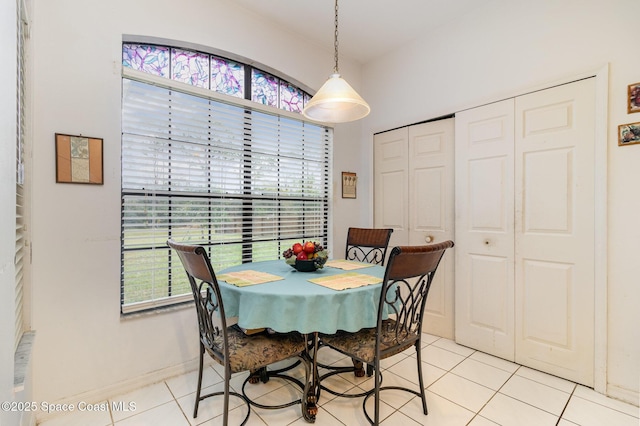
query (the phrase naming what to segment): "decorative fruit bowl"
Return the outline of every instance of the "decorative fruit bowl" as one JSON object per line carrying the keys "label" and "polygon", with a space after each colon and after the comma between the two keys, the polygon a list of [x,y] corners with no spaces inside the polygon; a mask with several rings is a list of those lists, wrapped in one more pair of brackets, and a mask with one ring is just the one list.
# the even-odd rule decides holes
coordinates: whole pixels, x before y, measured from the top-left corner
{"label": "decorative fruit bowl", "polygon": [[328,257],[328,253],[321,244],[314,242],[309,241],[302,243],[296,243],[292,245],[293,246],[282,253],[286,263],[295,269],[301,272],[311,272],[324,267]]}

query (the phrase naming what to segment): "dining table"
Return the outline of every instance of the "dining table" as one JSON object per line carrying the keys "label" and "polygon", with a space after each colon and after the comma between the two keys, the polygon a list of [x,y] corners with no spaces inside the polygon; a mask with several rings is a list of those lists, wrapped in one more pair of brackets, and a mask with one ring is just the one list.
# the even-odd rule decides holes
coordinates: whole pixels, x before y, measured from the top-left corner
{"label": "dining table", "polygon": [[309,272],[300,272],[282,260],[251,262],[222,269],[216,274],[225,308],[225,316],[248,333],[263,329],[277,333],[297,332],[308,336],[309,347],[307,355],[312,367],[311,382],[308,394],[303,400],[303,412],[306,422],[314,422],[317,411],[316,401],[320,394],[320,381],[318,373],[317,354],[319,343],[319,334],[332,334],[340,330],[351,332],[376,326],[381,286],[385,271],[383,266],[331,258],[322,268]]}

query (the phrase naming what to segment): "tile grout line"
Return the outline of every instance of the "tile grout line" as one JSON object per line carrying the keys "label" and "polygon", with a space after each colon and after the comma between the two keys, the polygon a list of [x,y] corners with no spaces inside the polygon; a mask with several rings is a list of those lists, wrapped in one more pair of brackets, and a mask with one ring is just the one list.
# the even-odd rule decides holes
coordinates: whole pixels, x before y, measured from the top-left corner
{"label": "tile grout line", "polygon": [[174,394],[166,380],[163,381],[163,382],[172,396],[173,400],[176,404],[180,410],[180,411],[189,425],[191,425],[191,423],[188,418],[182,407],[177,400],[177,398],[175,394]]}
{"label": "tile grout line", "polygon": [[556,426],[558,426],[558,425],[563,418],[563,416],[571,400],[574,396],[575,395],[575,391],[577,388],[577,384],[574,384],[574,386],[560,414],[556,423]]}
{"label": "tile grout line", "polygon": [[[469,425],[475,418],[479,416],[480,412],[491,402],[508,381],[516,375],[516,372],[520,369],[520,365],[516,370],[514,370],[511,374],[498,389],[494,391],[493,395],[486,401],[480,409],[476,412],[474,416],[467,425]],[[488,420],[495,423],[493,420],[489,419]],[[484,365],[488,365],[490,364],[486,364]],[[506,370],[501,370],[504,371]]]}
{"label": "tile grout line", "polygon": [[[556,390],[560,392],[567,393],[562,391],[558,389],[540,382],[528,378],[524,376],[519,375],[515,374],[522,368],[530,368],[520,365],[519,365],[518,369],[513,373],[511,377],[504,383],[496,393],[500,393],[500,391],[506,384],[510,380],[516,375],[522,378],[547,387]],[[544,409],[536,406],[527,402],[506,394],[500,394],[503,396],[509,398],[529,406],[549,414],[553,416],[557,415]],[[565,406],[568,404],[572,396],[573,392],[571,392]],[[561,415],[557,418],[556,425],[561,419]],[[576,384],[574,382],[574,389]]]}
{"label": "tile grout line", "polygon": [[[431,384],[425,388],[425,391],[429,390],[429,392],[433,393],[443,399],[468,411],[472,411],[467,408],[454,401],[451,400],[429,389],[432,386],[449,374],[468,380],[473,383],[477,384],[493,391],[493,389],[487,387],[481,384],[472,381],[456,374],[451,371],[465,361],[472,358],[470,357],[479,351],[473,350],[469,355],[465,356],[456,353],[447,349],[436,346],[440,349],[465,357],[461,361],[453,366]],[[478,416],[480,412],[488,402],[488,401],[478,411],[474,412],[474,414],[467,424],[468,425]],[[493,396],[489,400],[490,401],[497,392],[495,390]],[[441,339],[438,339],[432,343],[434,343]],[[434,367],[441,368],[436,366]]]}

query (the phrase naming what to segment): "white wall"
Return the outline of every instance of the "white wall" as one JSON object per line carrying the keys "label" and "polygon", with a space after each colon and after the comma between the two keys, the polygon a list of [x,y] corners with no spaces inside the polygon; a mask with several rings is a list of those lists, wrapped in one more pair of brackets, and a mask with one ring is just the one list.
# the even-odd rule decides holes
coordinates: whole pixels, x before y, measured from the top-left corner
{"label": "white wall", "polygon": [[[351,226],[356,227],[373,227],[372,212],[372,206],[368,190],[368,184],[363,182],[369,169],[371,160],[359,142],[361,138],[361,122],[338,125],[334,130],[334,185],[333,189],[334,193],[333,242],[333,248],[329,255],[342,258],[345,254],[347,229]],[[342,199],[341,172],[355,172],[358,178],[356,199]]]}
{"label": "white wall", "polygon": [[[640,114],[626,114],[626,85],[640,82],[640,57],[637,53],[637,40],[633,35],[640,12],[640,2],[636,0],[538,0],[496,0],[483,10],[475,10],[418,39],[410,45],[366,65],[363,70],[363,96],[372,106],[372,113],[363,123],[362,151],[372,161],[372,133],[440,116],[519,94],[595,70],[609,64],[608,185],[608,393],[638,404],[640,369],[640,340],[638,336],[640,290],[638,254],[640,250],[640,198],[636,183],[640,180],[640,145],[617,147],[617,125],[640,121]],[[361,178],[362,191],[370,194],[371,168]]]}
{"label": "white wall", "polygon": [[[170,372],[196,366],[188,363],[197,357],[196,319],[191,309],[124,319],[119,315],[120,227],[120,163],[121,43],[123,34],[144,35],[194,43],[235,53],[271,67],[311,87],[319,88],[332,70],[333,58],[330,42],[327,48],[311,45],[279,28],[268,27],[258,18],[239,9],[229,0],[185,0],[181,1],[131,0],[88,1],[84,0],[49,0],[35,2],[33,33],[35,69],[34,77],[33,240],[33,327],[38,331],[34,358],[35,400],[49,402],[79,397],[104,398],[110,392],[141,384],[130,379],[146,375],[142,380],[152,380]],[[56,132],[104,138],[104,186],[55,184],[54,136]],[[336,157],[345,158],[343,151],[352,156],[360,136],[359,127],[346,126],[336,133]],[[357,88],[359,81],[359,66],[341,60],[343,75]],[[339,171],[354,168],[342,163],[335,171],[334,181],[339,184]],[[333,233],[345,233],[339,219]],[[360,216],[349,214],[349,220],[360,220]],[[359,199],[347,207],[358,206]]]}

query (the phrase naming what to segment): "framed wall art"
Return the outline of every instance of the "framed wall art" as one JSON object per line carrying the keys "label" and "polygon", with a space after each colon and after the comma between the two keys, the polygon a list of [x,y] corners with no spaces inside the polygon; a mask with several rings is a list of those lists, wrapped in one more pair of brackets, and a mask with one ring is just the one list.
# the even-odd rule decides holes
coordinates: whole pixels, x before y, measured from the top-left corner
{"label": "framed wall art", "polygon": [[69,183],[92,184],[103,185],[103,139],[99,138],[88,137],[80,135],[79,136],[55,133],[55,140],[56,162],[56,183]]}
{"label": "framed wall art", "polygon": [[623,146],[636,144],[640,144],[640,121],[635,123],[625,124],[618,126],[618,145]]}
{"label": "framed wall art", "polygon": [[356,173],[348,172],[342,172],[342,198],[350,198],[355,199],[357,194],[357,177]]}
{"label": "framed wall art", "polygon": [[640,83],[636,83],[629,85],[627,90],[628,96],[628,113],[633,113],[640,112]]}

